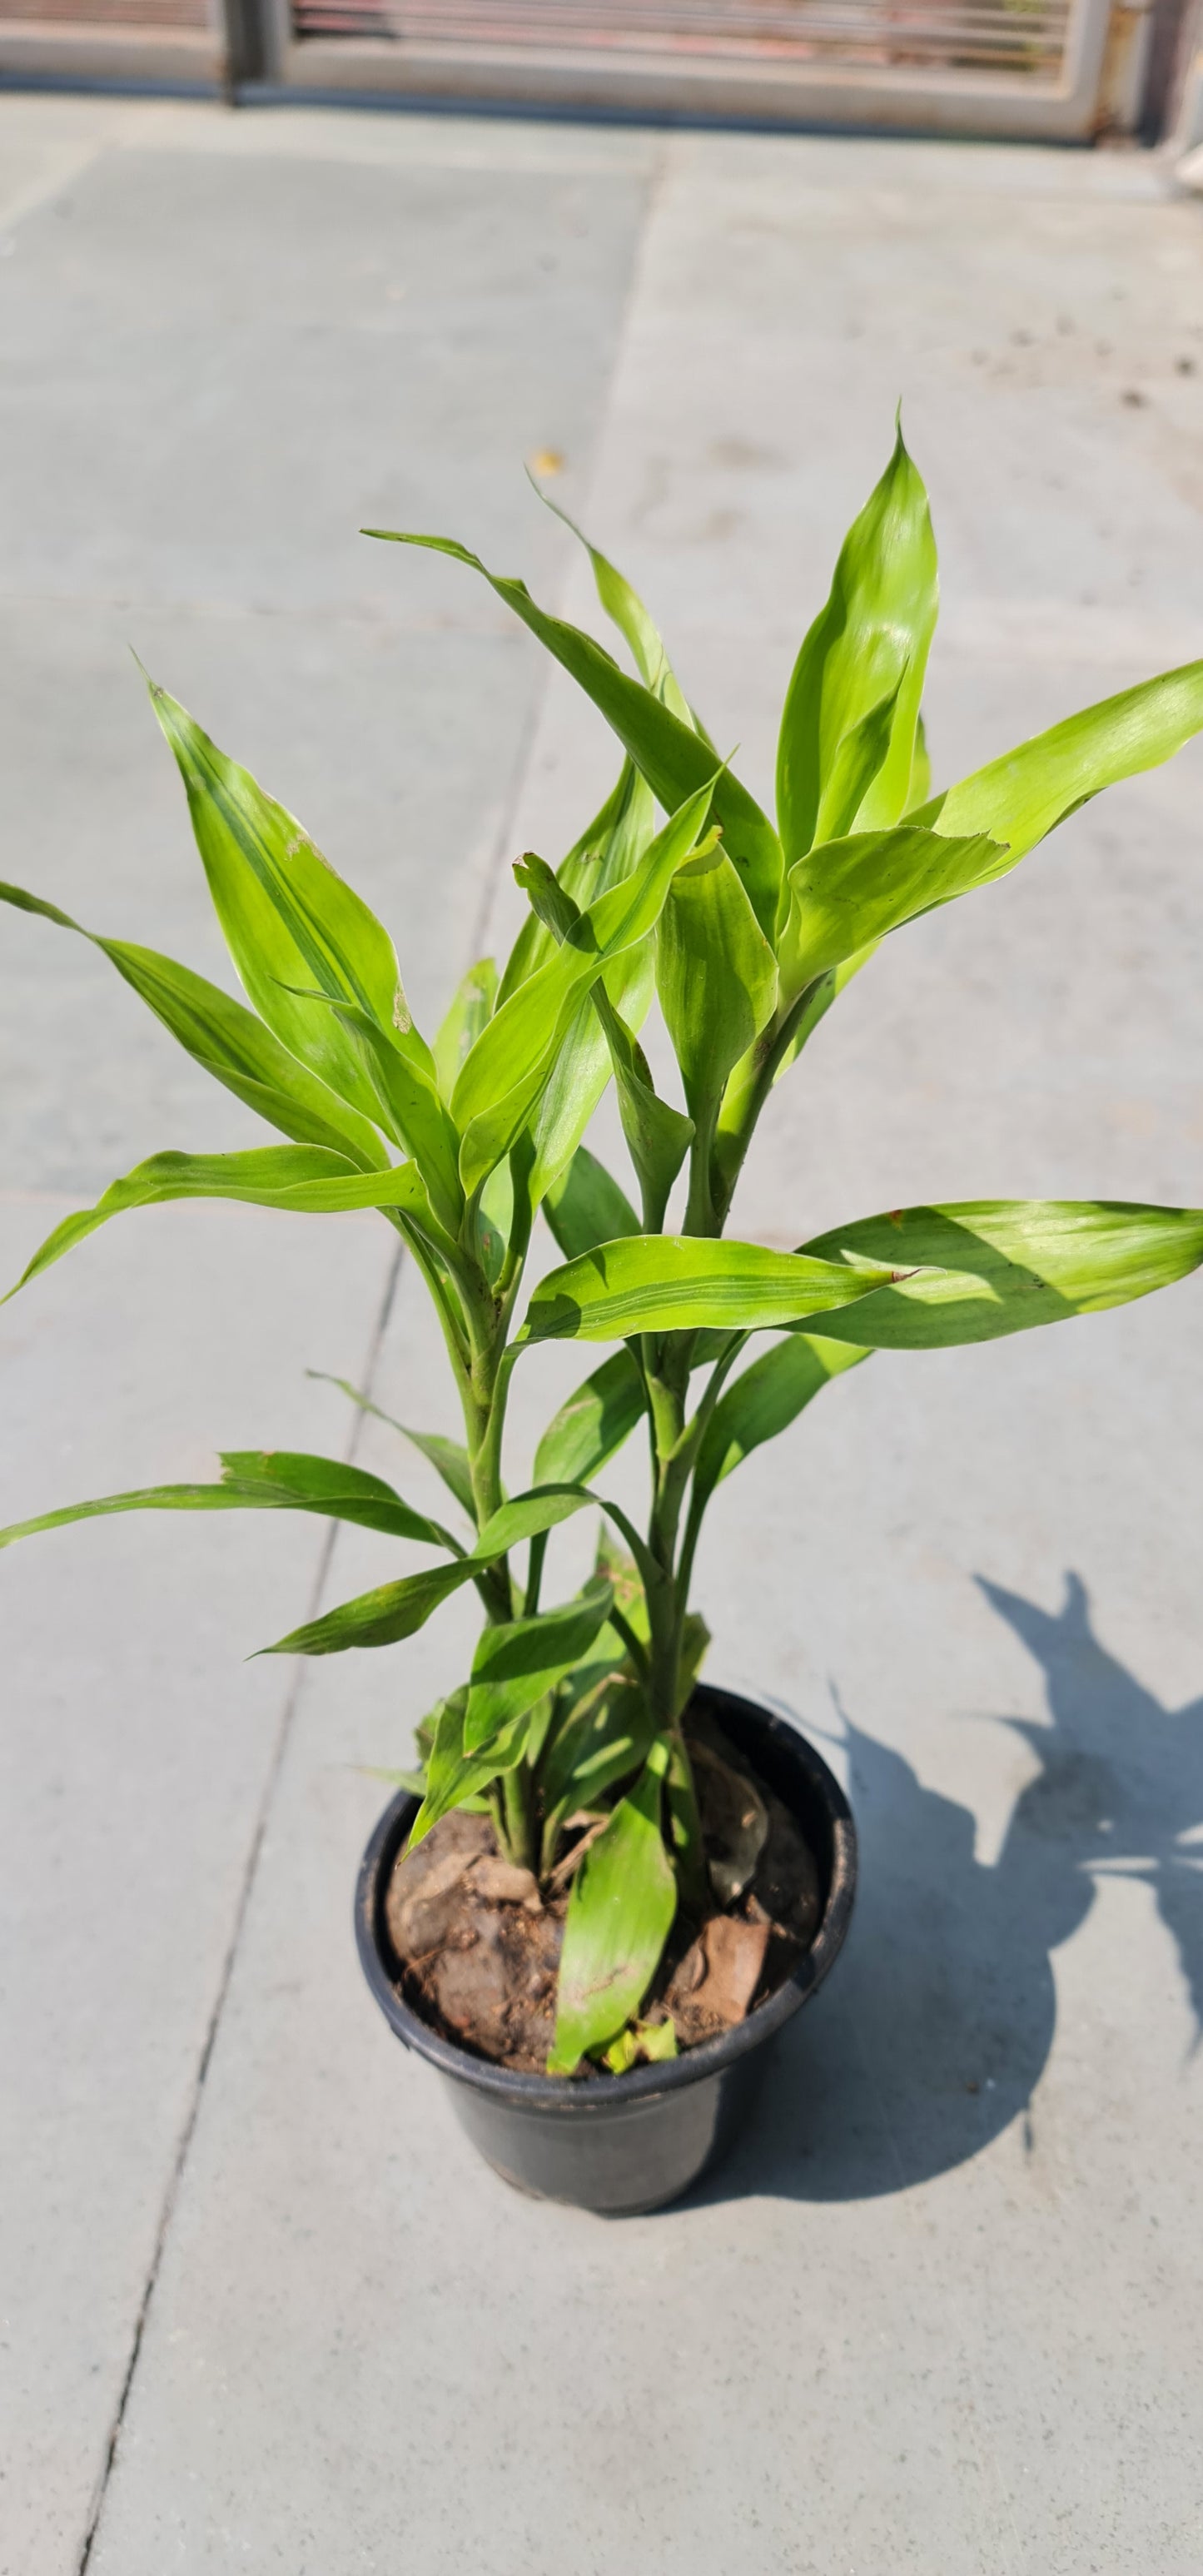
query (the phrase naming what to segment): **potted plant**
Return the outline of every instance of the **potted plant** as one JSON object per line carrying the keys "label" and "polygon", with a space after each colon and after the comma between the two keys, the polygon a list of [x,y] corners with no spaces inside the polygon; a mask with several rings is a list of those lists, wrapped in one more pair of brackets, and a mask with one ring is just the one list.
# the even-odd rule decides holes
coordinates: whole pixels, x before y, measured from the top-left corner
{"label": "potted plant", "polygon": [[[361,1956],[392,2025],[451,2078],[465,2122],[499,2169],[531,2189],[611,2210],[658,2204],[691,2181],[737,2117],[767,2039],[815,1988],[843,1940],[855,1878],[852,1818],[825,1764],[781,1719],[697,1682],[707,1632],[689,1597],[698,1529],[715,1491],[756,1445],[783,1431],[827,1383],[870,1354],[975,1342],[1124,1302],[1178,1279],[1203,1261],[1203,1211],[1128,1204],[1012,1202],[892,1209],[779,1253],[728,1232],[735,1190],[765,1102],[881,939],[922,913],[999,878],[1089,796],[1172,753],[1203,724],[1203,663],[1154,679],[1064,721],[940,794],[931,794],[919,701],[937,610],[936,560],[925,491],[899,435],[887,469],[842,547],[830,596],[801,645],[781,717],[774,825],[690,710],[643,604],[601,553],[589,549],[600,601],[629,645],[636,673],[448,540],[406,536],[474,568],[584,688],[622,743],[617,786],[557,871],[530,854],[514,869],[530,910],[505,966],[474,965],[430,1044],[413,1024],[390,935],[296,824],[156,685],[151,699],[180,768],[209,888],[250,1008],[160,954],[87,932],[186,1050],[289,1141],[216,1157],[157,1154],[59,1226],[28,1264],[27,1281],[119,1211],[189,1195],[315,1212],[376,1208],[401,1237],[435,1303],[464,1437],[408,1431],[449,1490],[448,1522],[414,1508],[381,1478],[338,1460],[269,1451],[226,1455],[218,1484],[153,1489],[74,1505],[3,1532],[3,1541],[90,1515],[139,1508],[303,1510],[359,1524],[430,1549],[432,1560],[324,1613],[266,1651],[320,1655],[404,1640],[452,1594],[474,1585],[484,1620],[469,1676],[419,1726],[420,1771],[404,1777],[366,1852],[356,1905]],[[564,1339],[590,1345],[590,1370],[543,1434],[530,1487],[510,1494],[503,1479],[506,1408],[513,1372]],[[549,1542],[570,1515],[601,1507],[596,1574],[568,1601],[545,1599]],[[648,1508],[638,1523],[595,1480],[637,1428],[649,1442]],[[630,1159],[624,1186],[582,1141],[611,1080]],[[657,1091],[638,1034],[655,999],[680,1073],[678,1098]],[[540,1213],[562,1257],[527,1290],[523,1282]],[[77,930],[53,905],[9,885],[4,900]]]}

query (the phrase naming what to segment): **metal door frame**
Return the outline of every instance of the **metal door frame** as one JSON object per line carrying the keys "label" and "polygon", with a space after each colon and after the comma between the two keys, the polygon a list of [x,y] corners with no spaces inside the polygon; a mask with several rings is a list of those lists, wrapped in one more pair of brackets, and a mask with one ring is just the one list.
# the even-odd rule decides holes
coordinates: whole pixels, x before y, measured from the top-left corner
{"label": "metal door frame", "polygon": [[295,37],[288,0],[264,0],[264,70],[269,83],[298,95],[363,98],[371,94],[570,109],[596,107],[631,113],[800,126],[1061,141],[1088,140],[1101,130],[1132,130],[1139,116],[1150,19],[1150,0],[1072,0],[1061,72],[1053,81],[1003,71],[873,67],[692,57],[641,49],[464,44],[370,37]]}

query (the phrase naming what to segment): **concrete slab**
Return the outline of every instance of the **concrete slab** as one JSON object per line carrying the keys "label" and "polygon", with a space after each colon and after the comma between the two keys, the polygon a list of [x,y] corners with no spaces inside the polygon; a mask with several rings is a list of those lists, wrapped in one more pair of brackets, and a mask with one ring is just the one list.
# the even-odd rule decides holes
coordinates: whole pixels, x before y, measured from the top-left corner
{"label": "concrete slab", "polygon": [[[4,868],[101,929],[156,943],[229,982],[176,780],[127,652],[128,644],[285,798],[393,924],[416,1008],[469,957],[482,888],[512,801],[542,675],[535,654],[473,602],[453,634],[399,557],[357,537],[363,519],[470,521],[498,542],[525,453],[554,445],[584,471],[612,359],[653,151],[646,138],[574,155],[448,129],[437,153],[400,124],[374,149],[372,122],[257,119],[254,131],[218,112],[0,98],[5,478],[0,642],[8,846]],[[125,1519],[5,1557],[5,1916],[4,2469],[0,2554],[4,2576],[62,2576],[84,2556],[291,1696],[288,1672],[240,1659],[305,1613],[324,1535],[304,1520],[250,1538],[246,1524]],[[89,1492],[211,1473],[220,1442],[345,1447],[351,1425],[303,1370],[368,1371],[395,1240],[375,1219],[321,1227],[191,1207],[104,1234],[0,1319],[5,1520]],[[263,1141],[264,1131],[187,1063],[88,947],[6,911],[0,937],[4,1284],[61,1213],[150,1151]],[[564,541],[532,501],[526,508],[543,574],[553,579]]]}
{"label": "concrete slab", "polygon": [[[382,1791],[359,1767],[402,1759],[409,1723],[461,1668],[467,1639],[453,1608],[405,1656],[355,1656],[305,1673],[143,2332],[90,2564],[102,2576],[252,2568],[519,2572],[715,2576],[751,2557],[771,2568],[1186,2576],[1203,2562],[1192,2426],[1201,2367],[1193,2185],[1203,1938],[1195,1289],[991,1351],[864,1368],[721,1497],[700,1575],[719,1678],[783,1694],[847,1765],[865,1843],[864,1892],[847,1960],[788,2042],[770,2118],[726,2173],[675,2214],[616,2227],[522,2203],[471,2158],[428,2076],[391,2042],[357,1980],[348,1921],[352,1867]],[[937,770],[947,776],[1079,702],[1199,650],[1196,378],[1177,370],[1203,334],[1197,207],[1165,199],[1138,159],[689,136],[668,143],[612,376],[588,519],[652,600],[704,710],[762,781],[772,746],[765,718],[848,519],[880,464],[898,386],[937,508],[951,613],[932,692]],[[747,1186],[745,1223],[776,1238],[909,1196],[1055,1191],[1196,1197],[1197,754],[1084,814],[1010,883],[904,934],[854,987],[777,1103]],[[557,849],[613,763],[596,722],[553,683],[502,840]],[[383,1403],[428,1427],[441,1417],[430,1329],[404,1276],[375,1380]],[[492,632],[451,566],[421,600],[463,653]],[[520,1445],[574,1370],[564,1353],[517,1379]],[[384,1564],[378,1542],[339,1536],[324,1597],[345,1598]],[[314,1389],[324,1447],[341,1436],[337,1398]],[[361,1454],[397,1472],[387,1433],[373,1425]],[[383,158],[399,128],[365,119]]]}

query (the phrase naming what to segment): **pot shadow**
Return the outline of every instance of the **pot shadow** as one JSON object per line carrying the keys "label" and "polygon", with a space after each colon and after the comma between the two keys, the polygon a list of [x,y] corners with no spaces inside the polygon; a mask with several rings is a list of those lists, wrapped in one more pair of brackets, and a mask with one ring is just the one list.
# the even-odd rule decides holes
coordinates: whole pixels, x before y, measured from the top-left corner
{"label": "pot shadow", "polygon": [[889,2193],[964,2163],[1021,2115],[1029,2146],[1031,2098],[1050,2053],[1057,2016],[1051,1954],[1079,1928],[1093,1904],[1097,1876],[1119,1872],[1147,1883],[1176,1950],[1195,2017],[1195,2046],[1203,2030],[1203,1848],[1188,1839],[1203,1823],[1203,1698],[1169,1711],[1099,1643],[1083,1581],[1071,1573],[1057,1614],[979,1577],[980,1590],[1044,1669],[1048,1721],[1002,1717],[1027,1743],[1041,1767],[1014,1805],[997,1862],[985,1866],[976,1857],[973,1812],[920,1782],[905,1758],[843,1717],[861,1851],[860,1889],[847,1948],[828,1989],[782,2033],[758,2117],[700,2199],[767,2194],[820,2201],[853,2200]]}

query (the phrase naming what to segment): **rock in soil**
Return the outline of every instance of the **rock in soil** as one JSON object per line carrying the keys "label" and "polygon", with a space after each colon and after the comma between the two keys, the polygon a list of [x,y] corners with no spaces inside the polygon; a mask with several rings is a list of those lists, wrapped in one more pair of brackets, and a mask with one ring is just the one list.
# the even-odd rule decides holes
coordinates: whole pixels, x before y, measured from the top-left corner
{"label": "rock in soil", "polygon": [[554,1993],[568,1895],[543,1906],[533,1873],[515,1867],[498,1852],[491,1821],[456,1812],[436,1823],[414,1853],[402,1856],[395,1866],[386,1901],[386,1919],[407,2000],[426,2018],[478,2054],[524,2072],[544,2073],[554,2031]]}
{"label": "rock in soil", "polygon": [[690,2046],[718,2034],[745,2019],[761,1981],[770,1934],[768,1917],[756,1922],[729,1914],[711,1917],[675,1972],[663,1999],[676,2028],[679,2046]]}

